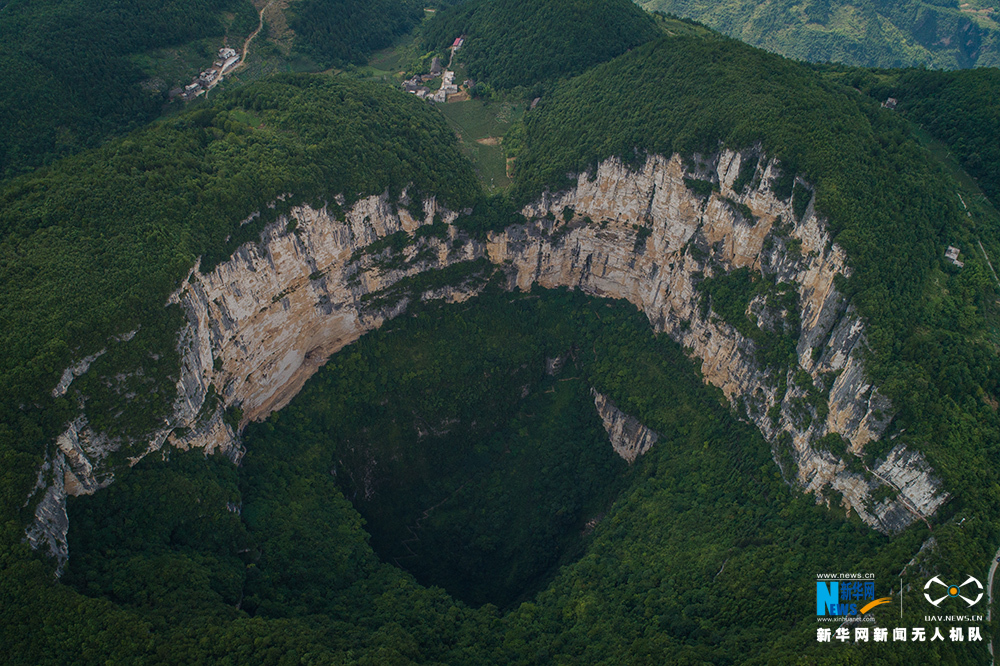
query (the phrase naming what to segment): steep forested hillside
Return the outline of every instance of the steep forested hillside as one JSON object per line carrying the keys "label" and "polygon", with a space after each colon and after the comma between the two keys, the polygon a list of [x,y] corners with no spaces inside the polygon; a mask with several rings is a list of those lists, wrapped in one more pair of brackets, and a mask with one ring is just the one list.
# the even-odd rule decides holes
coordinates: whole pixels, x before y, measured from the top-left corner
{"label": "steep forested hillside", "polygon": [[963,68],[977,66],[997,66],[1000,62],[1000,6],[993,0],[975,0],[971,2],[923,0],[888,1],[811,0],[802,4],[791,0],[640,0],[639,4],[652,11],[664,11],[700,21],[726,34],[746,42],[793,58],[819,62],[831,61],[860,66],[895,67],[921,65],[943,68]]}
{"label": "steep forested hillside", "polygon": [[[248,87],[214,106],[185,114],[13,182],[0,192],[0,339],[5,350],[0,365],[0,454],[4,459],[4,516],[18,515],[34,478],[34,468],[47,445],[75,408],[71,400],[50,395],[62,371],[73,360],[101,350],[113,336],[139,330],[129,345],[112,345],[88,374],[88,412],[114,434],[139,437],[158,426],[173,397],[177,371],[176,335],[182,317],[176,308],[164,308],[167,295],[176,288],[200,254],[205,268],[227,257],[235,247],[256,237],[263,225],[296,202],[309,201],[322,205],[342,193],[349,203],[364,195],[398,191],[409,185],[460,207],[478,195],[474,177],[443,120],[419,101],[385,87],[328,78],[286,76]],[[119,414],[120,390],[132,394],[128,414]],[[127,371],[127,388],[105,379]]]}
{"label": "steep forested hillside", "polygon": [[933,136],[946,144],[966,171],[977,179],[978,184],[996,205],[1000,200],[1000,135],[1000,70],[993,68],[980,68],[974,70],[951,72],[920,70],[906,70],[891,77],[890,82],[879,87],[886,98],[891,96],[898,100],[897,110],[906,118],[927,129]]}
{"label": "steep forested hillside", "polygon": [[[678,345],[652,334],[644,317],[627,304],[602,302],[570,291],[515,294],[489,287],[477,301],[451,306],[427,305],[334,356],[289,408],[247,431],[248,452],[241,467],[195,452],[153,456],[123,474],[109,490],[70,503],[72,560],[62,585],[46,585],[46,571],[36,562],[17,561],[0,581],[5,598],[0,639],[18,663],[88,662],[91,655],[152,663],[242,662],[515,664],[556,663],[789,663],[803,658],[814,663],[915,663],[929,652],[926,643],[821,646],[815,642],[814,589],[804,572],[853,567],[892,580],[902,554],[913,552],[929,534],[922,525],[891,541],[792,492],[778,476],[767,444],[752,427],[739,423],[701,381]],[[586,549],[569,558],[537,597],[502,612],[493,604],[471,607],[374,556],[359,513],[348,502],[365,472],[399,517],[424,516],[412,526],[415,551],[442,566],[428,582],[461,584],[461,568],[486,557],[477,585],[510,586],[510,568],[548,558],[549,529],[558,524]],[[593,418],[575,421],[590,397],[573,395],[591,383],[663,434],[663,440],[630,469],[584,436]],[[440,447],[424,439],[415,451],[405,451],[427,429],[450,428],[464,440],[439,476]],[[986,651],[981,644],[944,643],[932,647],[934,655],[949,663],[971,663]],[[562,354],[567,364],[554,376],[547,376],[545,358]],[[391,529],[393,521],[369,513],[369,530]],[[552,427],[576,434],[569,439],[537,435]],[[452,544],[446,541],[456,530],[472,532]],[[45,625],[50,631],[17,631],[18,627]],[[584,492],[611,486],[611,497]]]}
{"label": "steep forested hillside", "polygon": [[653,19],[627,0],[557,0],[545,2],[522,2],[515,0],[473,0],[448,11],[441,12],[427,28],[424,39],[426,49],[445,50],[458,36],[467,36],[460,55],[470,75],[500,88],[529,87],[538,82],[551,81],[579,73],[598,63],[606,61],[654,37],[657,33]]}
{"label": "steep forested hillside", "polygon": [[[567,173],[580,172],[613,154],[638,163],[647,154],[712,152],[720,142],[735,147],[759,146],[816,184],[816,208],[828,216],[835,240],[847,250],[853,274],[842,287],[869,322],[870,373],[893,399],[908,434],[900,436],[931,455],[936,467],[963,492],[962,504],[990,514],[996,512],[1000,497],[995,491],[993,465],[986,478],[973,480],[966,473],[968,461],[986,455],[991,461],[999,454],[1000,423],[988,400],[967,400],[965,396],[996,393],[1000,386],[995,333],[995,286],[979,244],[993,257],[1000,256],[1000,230],[995,214],[982,210],[967,216],[954,183],[919,144],[906,121],[853,90],[823,81],[808,67],[735,42],[689,38],[663,38],[570,81],[526,117],[526,152],[519,157],[518,198],[526,201],[544,188],[564,186]],[[946,266],[941,252],[951,242],[966,248],[967,266],[958,274]],[[778,192],[793,196],[791,181],[774,183]]]}
{"label": "steep forested hillside", "polygon": [[[78,0],[13,0],[0,9],[0,123],[0,178],[5,178],[85,148],[97,146],[108,136],[140,127],[159,114],[166,99],[167,81],[153,81],[129,56],[210,37],[228,36],[236,47],[257,25],[256,13],[248,0],[143,0],[127,3],[95,3]],[[210,48],[201,65],[208,67],[215,55]]]}
{"label": "steep forested hillside", "polygon": [[[96,147],[109,137],[141,127],[162,114],[169,88],[190,82],[190,77],[210,66],[224,37],[237,50],[258,24],[257,12],[249,0],[212,0],[203,3],[186,0],[141,0],[131,3],[94,4],[75,0],[10,1],[0,12],[0,77],[4,82],[0,103],[0,179],[8,178],[86,148]],[[283,9],[289,26],[294,30],[293,48],[326,68],[360,62],[414,27],[424,15],[423,4],[412,0],[341,0],[334,2],[303,0]],[[268,30],[256,42],[261,49]]]}
{"label": "steep forested hillside", "polygon": [[[1000,220],[987,207],[963,207],[961,184],[920,145],[911,117],[951,143],[969,169],[994,163],[992,147],[970,137],[993,126],[991,74],[848,72],[793,62],[717,35],[657,37],[655,22],[624,1],[526,3],[476,0],[440,15],[428,29],[434,50],[464,33],[469,74],[507,88],[544,83],[545,94],[508,136],[517,160],[512,191],[486,199],[445,121],[429,105],[396,89],[334,77],[285,75],[227,92],[224,97],[7,182],[0,191],[0,608],[0,653],[11,663],[509,664],[986,663],[984,642],[818,643],[814,576],[823,571],[872,572],[883,595],[908,571],[906,599],[918,599],[917,577],[983,575],[1000,541],[1000,295],[981,249],[1000,257]],[[868,464],[899,442],[926,455],[951,497],[937,514],[889,537],[839,509],[834,493],[818,499],[786,483],[771,444],[701,377],[695,359],[631,305],[569,292],[513,289],[504,263],[468,258],[491,231],[524,221],[520,208],[611,156],[637,167],[650,155],[680,153],[691,170],[726,147],[781,161],[769,188],[800,217],[812,202],[847,255],[851,277],[833,281],[865,321],[867,377],[893,401],[891,437],[863,444]],[[403,190],[433,197],[460,216],[383,237],[357,253],[382,257],[372,272],[388,271],[409,241],[426,234],[451,267],[406,278],[419,286],[474,279],[483,293],[463,302],[420,301],[330,358],[286,408],[244,429],[242,462],[166,447],[131,466],[178,392],[180,306],[164,307],[169,292],[204,286],[184,279],[199,256],[203,273],[261,239],[261,230],[300,202],[326,208],[335,220],[364,196],[388,192],[390,208]],[[54,471],[39,464],[80,411],[118,450],[100,463],[117,472],[111,486],[68,501],[70,560],[60,581],[52,561],[25,544],[25,527]],[[331,7],[303,2],[297,9],[303,37],[328,64],[349,62],[415,20],[412,4],[371,5],[379,20],[340,26]],[[772,292],[748,268],[701,278],[691,297],[740,330],[761,333],[749,301],[795,302],[785,283]],[[631,466],[613,455],[595,412],[591,386],[660,435],[657,444]],[[776,365],[796,359],[793,340],[781,328],[754,340]],[[880,625],[925,626],[925,605],[873,609]],[[67,366],[103,350],[64,396],[52,391]],[[857,87],[900,95],[899,114],[852,88]],[[406,285],[363,294],[350,282],[348,298],[399,298]],[[520,232],[513,244],[568,242],[545,228],[543,241]],[[293,253],[303,248],[293,220],[281,225]],[[964,248],[961,270],[941,257],[952,242]],[[688,189],[707,198],[714,183],[684,179]],[[210,335],[229,337],[227,316]],[[990,169],[975,173],[989,187]]]}
{"label": "steep forested hillside", "polygon": [[425,3],[415,0],[301,0],[289,6],[289,25],[296,33],[295,47],[327,67],[339,67],[349,63],[360,64],[374,51],[389,45],[392,39],[411,30],[423,16]]}

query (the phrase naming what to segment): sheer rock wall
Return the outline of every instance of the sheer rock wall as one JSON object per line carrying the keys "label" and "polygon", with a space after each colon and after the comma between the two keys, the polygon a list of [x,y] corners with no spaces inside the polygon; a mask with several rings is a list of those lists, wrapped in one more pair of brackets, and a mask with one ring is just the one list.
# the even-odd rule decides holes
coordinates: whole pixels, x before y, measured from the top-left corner
{"label": "sheer rock wall", "polygon": [[[237,462],[242,452],[232,425],[239,407],[239,427],[285,406],[329,356],[405,310],[410,297],[465,300],[477,290],[461,281],[393,301],[377,298],[406,277],[484,258],[506,273],[509,288],[571,287],[596,296],[628,299],[646,314],[655,330],[665,332],[699,358],[705,381],[719,387],[738,413],[755,424],[771,444],[784,473],[815,494],[836,490],[843,505],[880,531],[891,533],[935,512],[948,498],[920,453],[897,446],[870,471],[848,471],[847,461],[815,445],[822,436],[838,432],[847,443],[847,459],[884,434],[892,416],[892,406],[867,379],[860,359],[865,343],[863,323],[835,287],[834,276],[849,274],[844,251],[836,245],[810,203],[801,218],[770,189],[779,172],[777,163],[752,153],[725,152],[686,164],[678,157],[651,156],[637,171],[612,158],[562,192],[546,194],[522,210],[527,221],[477,241],[450,225],[459,214],[439,207],[433,198],[423,201],[423,216],[412,217],[406,193],[398,203],[383,195],[360,200],[339,221],[326,210],[300,206],[263,230],[259,243],[248,243],[207,274],[195,268],[170,300],[183,306],[189,322],[180,335],[181,373],[173,408],[162,429],[149,438],[146,454],[165,444],[224,451]],[[28,529],[28,540],[65,561],[65,497],[97,490],[112,479],[100,464],[111,445],[89,430],[82,414],[61,438],[40,472],[35,523]],[[755,298],[746,310],[761,326],[795,336],[797,366],[780,373],[758,360],[756,344],[704,306],[699,281],[743,267],[796,289],[799,325],[790,327],[791,313]],[[739,193],[733,189],[745,159],[757,165],[753,179]],[[446,237],[413,233],[437,217],[449,225]],[[806,372],[827,405],[822,414],[799,380]],[[401,231],[411,235],[402,250],[371,245]],[[684,180],[692,178],[715,184],[712,194],[696,194]],[[884,484],[892,488],[889,498],[873,503],[871,493]],[[87,368],[73,366],[64,377],[70,380]]]}

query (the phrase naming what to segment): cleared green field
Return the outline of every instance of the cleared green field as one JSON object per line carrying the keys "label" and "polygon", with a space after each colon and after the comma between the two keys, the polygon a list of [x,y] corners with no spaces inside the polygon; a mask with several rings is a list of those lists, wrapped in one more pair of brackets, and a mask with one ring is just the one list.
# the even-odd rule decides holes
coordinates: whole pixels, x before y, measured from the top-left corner
{"label": "cleared green field", "polygon": [[462,142],[461,147],[462,151],[473,163],[476,172],[484,186],[491,194],[507,187],[511,184],[511,180],[506,177],[506,162],[502,149],[499,145],[484,145],[474,142],[470,143]]}
{"label": "cleared green field", "polygon": [[397,73],[406,70],[414,60],[420,56],[419,47],[414,32],[401,38],[395,45],[374,53],[367,65],[374,69],[388,72]]}
{"label": "cleared green field", "polygon": [[486,102],[479,100],[470,100],[439,105],[439,109],[460,135],[463,141],[472,141],[492,137],[501,138],[513,123],[523,115],[525,105],[508,103]]}
{"label": "cleared green field", "polygon": [[511,182],[506,173],[506,160],[501,146],[502,138],[510,128],[524,113],[525,105],[502,102],[485,102],[481,100],[468,100],[436,105],[448,122],[455,130],[460,139],[462,150],[474,164],[476,172],[483,184],[491,193],[509,186]]}

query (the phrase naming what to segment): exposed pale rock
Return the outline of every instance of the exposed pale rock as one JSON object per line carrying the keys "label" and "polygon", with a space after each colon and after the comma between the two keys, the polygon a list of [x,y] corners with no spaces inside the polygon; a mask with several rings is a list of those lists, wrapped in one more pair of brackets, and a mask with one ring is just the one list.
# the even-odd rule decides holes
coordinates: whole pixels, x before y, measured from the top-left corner
{"label": "exposed pale rock", "polygon": [[[702,200],[683,184],[687,174],[680,158],[650,157],[640,171],[633,171],[615,159],[601,163],[596,174],[582,174],[573,189],[546,195],[523,211],[534,223],[490,236],[489,259],[511,265],[516,271],[511,283],[525,290],[534,282],[546,287],[572,286],[594,295],[628,299],[646,314],[655,330],[667,332],[702,361],[701,371],[706,381],[719,387],[731,403],[746,410],[746,415],[776,447],[783,432],[789,435],[799,483],[814,493],[829,485],[843,494],[848,509],[853,507],[866,522],[883,531],[896,531],[921,515],[930,515],[948,498],[918,452],[907,452],[903,465],[908,473],[894,466],[885,469],[886,482],[901,488],[900,498],[866,511],[867,498],[882,482],[845,472],[846,462],[813,447],[811,442],[828,433],[840,433],[849,443],[850,452],[859,454],[866,443],[881,436],[891,419],[891,404],[868,382],[861,363],[865,344],[863,323],[834,286],[834,275],[849,275],[844,251],[834,243],[810,204],[801,220],[795,220],[790,201],[781,201],[770,191],[769,184],[780,172],[775,161],[758,164],[758,185],[740,194],[730,189],[739,170],[738,153],[723,153],[714,172],[692,174],[718,182],[720,192]],[[802,404],[808,392],[793,385],[794,367],[785,376],[788,390],[778,403],[779,377],[755,360],[755,344],[712,314],[701,317],[696,283],[702,276],[746,266],[769,273],[779,281],[795,283],[799,295],[801,327],[797,344],[798,365],[819,385],[835,375],[827,396],[828,414],[821,420],[813,407],[809,425],[797,426],[793,406]],[[570,222],[565,232],[543,218],[551,213],[558,219],[565,207],[600,224]],[[748,205],[757,223],[752,223],[733,211],[726,198]],[[652,232],[637,252],[637,227],[648,226]],[[792,240],[800,242],[800,252],[788,251]],[[768,414],[778,402],[776,423]],[[907,484],[910,474],[920,478],[920,483]],[[911,492],[925,493],[927,497],[910,497]],[[813,347],[822,349],[816,361]],[[782,232],[775,227],[780,215]]]}
{"label": "exposed pale rock", "polygon": [[60,397],[66,394],[70,385],[75,378],[87,372],[91,364],[98,358],[106,352],[106,348],[87,356],[77,363],[65,369],[59,381],[52,392],[52,397]]}
{"label": "exposed pale rock", "polygon": [[617,454],[631,464],[640,456],[644,454],[658,439],[658,434],[642,424],[638,419],[623,412],[606,396],[596,391],[596,389],[590,389],[595,401],[595,406],[606,430],[613,448]]}
{"label": "exposed pale rock", "polygon": [[32,497],[37,493],[42,493],[34,512],[35,519],[26,529],[26,539],[33,548],[46,550],[57,562],[56,574],[60,575],[68,559],[68,547],[66,539],[69,524],[66,509],[66,496],[64,482],[66,467],[64,455],[60,452],[44,461],[39,471],[38,478]]}
{"label": "exposed pale rock", "polygon": [[[397,231],[413,232],[439,214],[450,224],[458,214],[438,207],[433,197],[423,202],[424,217],[414,217],[387,196],[371,196],[352,205],[341,222],[326,210],[300,206],[263,230],[260,241],[246,244],[208,273],[195,269],[170,300],[184,308],[189,322],[180,337],[181,371],[172,413],[147,442],[146,453],[157,450],[169,436],[174,445],[224,451],[237,461],[241,453],[237,435],[222,417],[226,407],[240,407],[243,425],[284,407],[329,356],[406,309],[409,296],[381,305],[370,298],[421,272],[485,258],[507,273],[509,288],[571,287],[596,296],[627,299],[645,313],[655,330],[665,332],[700,359],[704,380],[720,388],[728,401],[772,442],[779,465],[785,446],[794,460],[798,483],[813,493],[831,487],[869,524],[888,533],[934,511],[947,499],[920,454],[901,448],[875,471],[884,479],[848,473],[844,461],[812,445],[826,433],[841,433],[853,454],[883,434],[892,416],[890,404],[866,378],[861,361],[865,344],[863,323],[835,287],[835,275],[848,275],[846,257],[809,204],[802,220],[796,220],[790,202],[780,200],[769,188],[779,171],[775,161],[728,151],[685,165],[679,157],[652,156],[636,171],[611,158],[563,192],[546,193],[522,211],[529,221],[489,235],[486,243],[468,238],[451,226],[448,239],[424,238],[405,247],[401,257],[363,249]],[[743,267],[794,285],[799,297],[798,364],[783,378],[757,361],[755,344],[709,310],[703,317],[697,285],[701,279]],[[69,463],[74,482],[52,481],[44,493],[53,497],[100,486],[99,461],[84,443],[100,440],[86,431],[85,420],[69,430],[49,466]],[[40,529],[65,546],[65,530],[54,504],[42,502],[47,508],[36,513],[33,542],[41,544]],[[799,367],[826,393],[828,413],[821,419],[813,406],[802,407],[809,392],[792,381]],[[756,298],[747,309],[767,329],[782,330],[785,315]],[[459,284],[424,292],[420,297],[461,301],[477,292],[473,287]],[[731,189],[745,159],[755,160],[757,170],[750,186],[740,194]],[[899,498],[870,507],[870,493],[883,482],[899,489]],[[686,176],[713,181],[720,191],[698,197],[683,183]],[[748,206],[754,219],[746,220],[730,201]],[[568,223],[561,220],[566,207],[576,213]]]}

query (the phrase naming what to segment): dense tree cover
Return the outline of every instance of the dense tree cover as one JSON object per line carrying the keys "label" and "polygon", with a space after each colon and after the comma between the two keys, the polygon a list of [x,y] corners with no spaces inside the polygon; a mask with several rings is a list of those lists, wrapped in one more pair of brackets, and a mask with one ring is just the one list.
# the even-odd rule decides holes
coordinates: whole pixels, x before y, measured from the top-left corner
{"label": "dense tree cover", "polygon": [[530,87],[537,83],[548,82],[580,73],[596,64],[609,60],[653,38],[658,33],[653,19],[628,0],[554,0],[525,2],[521,0],[473,0],[438,14],[422,35],[426,49],[444,51],[458,36],[465,35],[466,39],[459,56],[474,79],[481,79],[498,88]]}
{"label": "dense tree cover", "polygon": [[[384,561],[398,563],[423,583],[436,584],[469,603],[507,606],[547,573],[566,549],[576,543],[586,520],[605,508],[625,464],[610,449],[586,383],[580,380],[577,367],[567,367],[558,379],[545,376],[545,355],[569,357],[575,343],[560,316],[549,319],[535,301],[506,302],[507,296],[493,292],[485,300],[432,316],[421,312],[403,326],[406,336],[381,334],[361,341],[348,354],[337,355],[264,433],[249,430],[247,470],[255,470],[256,456],[300,449],[309,465],[331,470],[339,486],[366,520],[374,547]],[[271,477],[253,481],[262,493],[276,485]]]}
{"label": "dense tree cover", "polygon": [[[459,663],[463,664],[604,663],[969,663],[987,658],[984,644],[818,645],[815,641],[815,573],[831,570],[875,572],[879,594],[890,594],[901,569],[928,535],[922,524],[891,541],[853,520],[833,514],[785,486],[758,431],[734,419],[674,342],[652,334],[644,317],[628,304],[604,302],[564,290],[517,295],[490,288],[477,301],[455,306],[427,305],[334,356],[287,409],[248,431],[248,451],[241,467],[194,452],[154,456],[125,472],[108,491],[70,501],[72,560],[63,583],[46,584],[41,563],[18,559],[1,580],[0,640],[16,663],[87,663],[112,659],[150,663]],[[470,530],[448,549],[436,543],[437,556],[451,563],[490,535],[529,550],[539,546],[531,532],[559,524],[569,477],[617,491],[577,517],[597,517],[589,534],[570,531],[585,549],[563,563],[543,591],[501,613],[492,603],[474,609],[375,557],[359,514],[344,497],[364,467],[344,459],[348,434],[375,446],[374,461],[392,464],[391,453],[404,456],[394,468],[373,472],[372,499],[386,493],[400,513],[418,514],[438,504],[449,488],[425,483],[469,476],[468,506],[437,506]],[[561,422],[580,435],[590,428],[569,424],[578,415],[594,422],[593,401],[576,386],[594,385],[659,432],[661,440],[623,476],[606,440],[534,436]],[[542,504],[511,531],[505,513],[525,509],[526,498],[510,498],[489,479],[497,476]],[[876,610],[881,626],[920,626],[918,604],[900,621],[896,607]],[[503,431],[526,428],[529,436],[492,441],[485,433],[498,423]],[[569,353],[558,376],[545,376],[545,358]],[[444,521],[418,529],[422,538],[454,529]],[[468,437],[431,434],[445,422]],[[976,554],[960,554],[951,564],[960,571]],[[476,456],[495,457],[478,476]],[[503,573],[489,567],[479,572],[482,581]],[[377,532],[382,515],[367,522]]]}
{"label": "dense tree cover", "polygon": [[1000,65],[1000,26],[996,22],[997,5],[988,1],[967,3],[954,0],[864,0],[810,0],[804,3],[788,0],[639,0],[638,4],[651,11],[664,11],[699,21],[725,34],[751,44],[789,57],[816,62],[832,61],[859,66],[884,67],[924,66],[949,69]]}
{"label": "dense tree cover", "polygon": [[423,17],[425,4],[416,0],[300,0],[289,7],[289,24],[296,34],[295,47],[327,67],[341,67],[347,64],[363,64],[373,52],[389,45],[393,39],[410,31]]}
{"label": "dense tree cover", "polygon": [[[321,77],[285,76],[243,89],[213,106],[185,114],[13,182],[0,192],[0,332],[4,353],[0,362],[0,455],[3,459],[3,514],[6,520],[20,513],[42,455],[84,402],[86,415],[100,430],[138,442],[162,424],[174,398],[177,369],[176,336],[183,318],[178,308],[163,307],[200,254],[203,271],[258,234],[265,223],[295,202],[330,203],[340,193],[349,201],[386,191],[397,196],[407,184],[460,208],[478,196],[475,176],[456,148],[454,137],[440,118],[419,101],[382,86]],[[63,398],[50,395],[65,367],[101,350],[107,350]],[[242,226],[258,210],[264,214]],[[128,395],[129,409],[120,408]]]}
{"label": "dense tree cover", "polygon": [[[797,291],[792,283],[775,283],[773,276],[763,276],[744,267],[728,273],[724,273],[699,281],[697,288],[701,295],[701,310],[703,318],[713,312],[747,338],[754,341],[756,348],[756,360],[763,365],[786,369],[797,364],[796,345],[799,333],[798,313],[800,306]],[[748,316],[748,308],[755,297],[764,297],[764,305],[759,309],[768,308],[772,322],[762,327],[757,315]],[[788,313],[783,317],[779,314],[783,312]]]}
{"label": "dense tree cover", "polygon": [[[997,482],[1000,424],[992,406],[1000,388],[1000,367],[996,351],[996,287],[978,243],[993,257],[1000,256],[998,221],[986,208],[967,215],[959,197],[961,190],[914,138],[909,123],[857,92],[817,77],[811,68],[731,41],[680,37],[654,41],[566,83],[526,117],[526,148],[519,158],[515,197],[523,201],[537,195],[544,187],[563,187],[569,174],[581,172],[613,154],[637,164],[648,153],[714,154],[721,144],[733,148],[759,147],[781,159],[786,173],[801,173],[816,186],[816,209],[828,219],[833,238],[846,250],[853,275],[839,285],[867,320],[868,372],[898,408],[898,439],[924,451],[958,496],[949,511],[971,510],[980,516],[997,515],[1000,505]],[[946,263],[942,255],[946,244],[960,244],[966,264],[960,271]],[[992,524],[972,549],[985,553],[998,541],[997,524]],[[784,196],[794,195],[790,181],[773,185]],[[887,450],[875,443],[867,448],[873,457]]]}
{"label": "dense tree cover", "polygon": [[160,113],[168,91],[150,92],[138,84],[148,77],[128,57],[151,50],[185,43],[202,38],[228,35],[235,45],[257,26],[256,13],[248,0],[139,0],[131,2],[97,3],[74,0],[16,0],[5,3],[0,13],[0,78],[4,83],[0,103],[0,178],[7,178],[63,156],[100,144],[108,135],[120,134],[144,125]]}
{"label": "dense tree cover", "polygon": [[957,158],[963,169],[976,179],[979,186],[994,202],[1000,201],[1000,144],[995,140],[1000,134],[1000,69],[988,68],[949,72],[920,69],[863,71],[832,68],[839,80],[862,90],[882,102],[891,97],[899,101],[896,110],[905,117],[929,131],[933,136],[947,145]]}
{"label": "dense tree cover", "polygon": [[[169,356],[181,313],[161,306],[198,254],[218,262],[294,201],[325,202],[414,185],[453,206],[473,208],[456,226],[476,235],[518,218],[516,203],[613,153],[637,162],[648,152],[714,153],[720,146],[759,146],[809,178],[855,273],[843,286],[869,322],[872,374],[900,410],[893,435],[926,452],[956,497],[934,518],[930,567],[904,573],[916,589],[930,569],[945,576],[984,572],[998,541],[996,374],[994,289],[973,242],[997,252],[996,220],[960,210],[955,189],[911,139],[907,122],[805,68],[725,40],[667,39],[641,48],[564,85],[527,116],[515,199],[479,199],[475,181],[442,123],[417,101],[382,88],[293,76],[261,85],[15,182],[0,193],[3,358],[0,392],[0,644],[16,663],[728,663],[968,663],[987,659],[984,644],[817,645],[814,574],[828,570],[874,572],[885,595],[930,533],[919,523],[891,540],[830,509],[786,486],[760,433],[734,419],[718,392],[703,385],[691,360],[628,305],[595,301],[570,292],[509,294],[493,289],[461,307],[424,307],[334,357],[289,409],[247,432],[249,451],[240,470],[194,452],[123,469],[111,490],[71,501],[73,554],[65,583],[52,583],[51,566],[21,542],[37,463],[85,394],[89,417],[119,435],[141,434],[153,425],[177,361]],[[585,389],[593,385],[662,435],[656,446],[628,472],[603,449]],[[761,289],[748,272],[705,285],[703,292],[721,316],[746,327],[738,307]],[[66,364],[107,346],[108,351],[62,400],[48,395]],[[880,625],[922,626],[923,609],[915,602],[904,619],[877,608]],[[948,241],[969,248],[961,271],[938,259]],[[569,364],[556,379],[543,376],[543,359],[569,351]],[[366,486],[367,451],[378,451],[385,475]],[[109,419],[117,396],[140,393],[129,414]],[[590,535],[577,531],[590,516],[600,518]],[[239,222],[258,209],[266,216],[240,228]],[[140,328],[128,342],[110,337]],[[411,528],[421,540],[402,544]]]}

